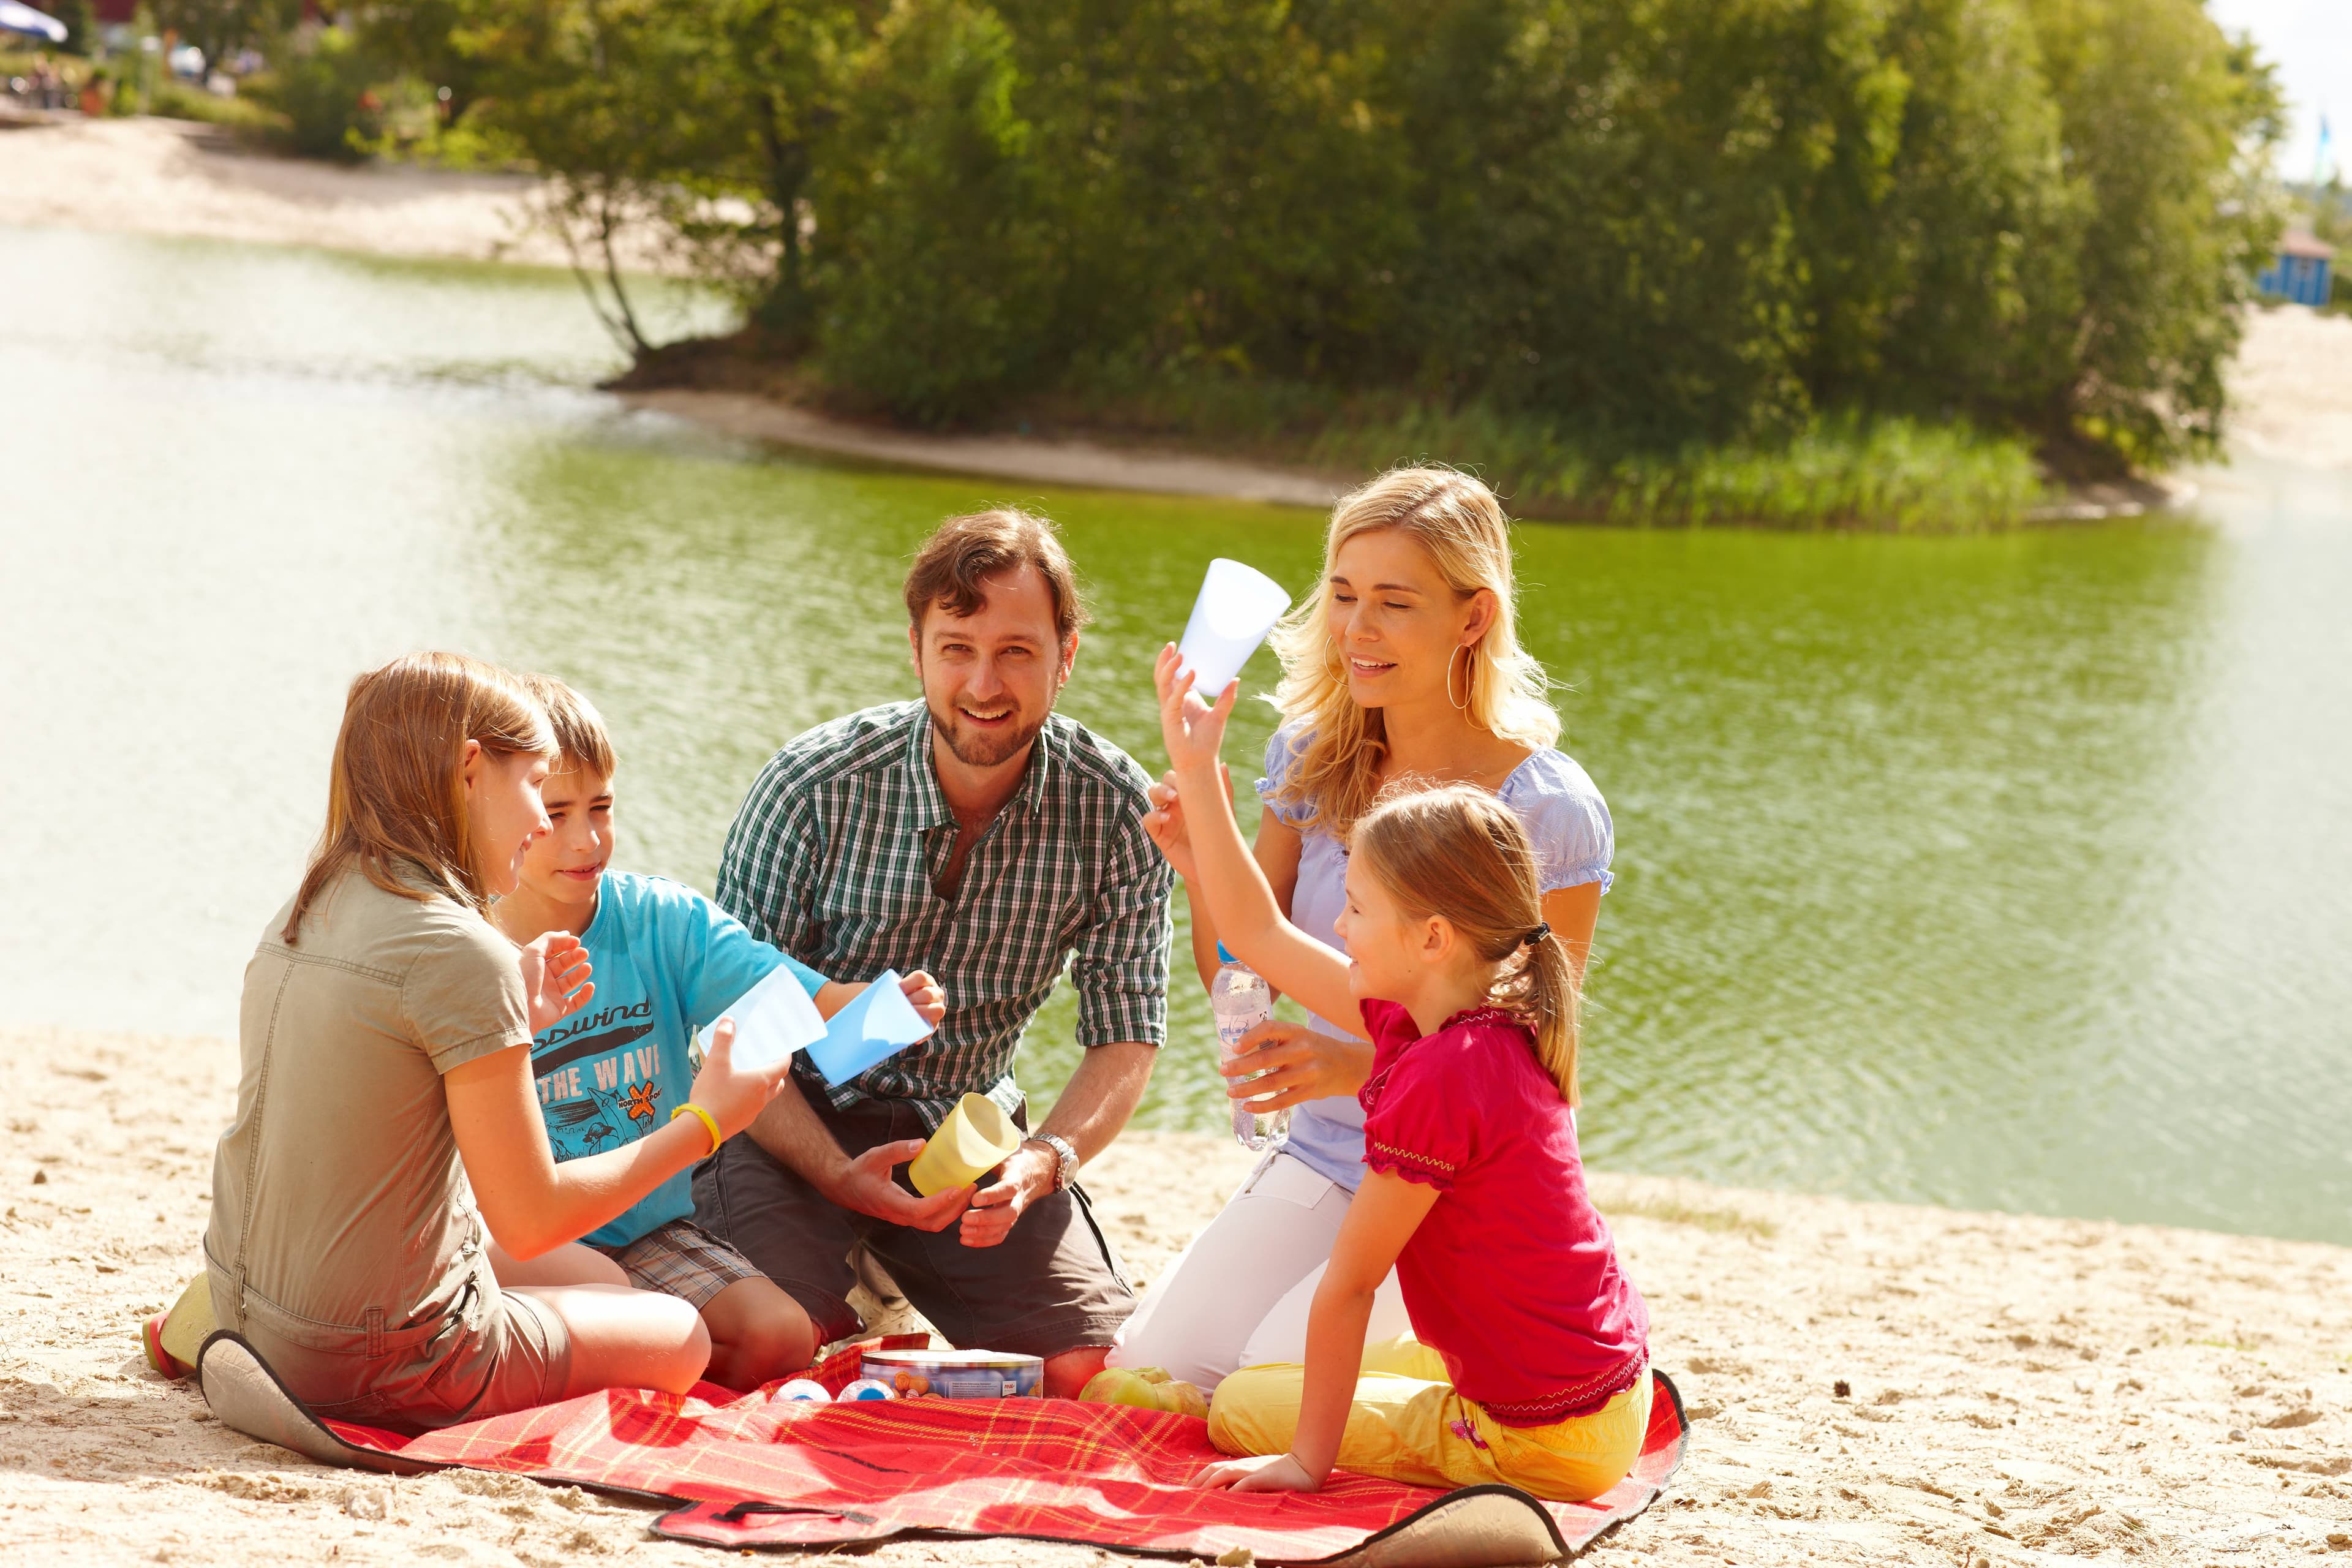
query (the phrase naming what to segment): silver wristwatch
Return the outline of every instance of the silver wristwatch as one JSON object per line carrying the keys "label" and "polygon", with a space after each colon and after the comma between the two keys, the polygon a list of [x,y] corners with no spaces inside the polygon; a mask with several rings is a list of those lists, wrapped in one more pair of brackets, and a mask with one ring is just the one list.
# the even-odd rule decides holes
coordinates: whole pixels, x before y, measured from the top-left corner
{"label": "silver wristwatch", "polygon": [[1080,1159],[1074,1146],[1062,1137],[1049,1133],[1031,1134],[1024,1142],[1045,1145],[1056,1160],[1055,1184],[1055,1191],[1066,1190],[1074,1184],[1080,1166]]}

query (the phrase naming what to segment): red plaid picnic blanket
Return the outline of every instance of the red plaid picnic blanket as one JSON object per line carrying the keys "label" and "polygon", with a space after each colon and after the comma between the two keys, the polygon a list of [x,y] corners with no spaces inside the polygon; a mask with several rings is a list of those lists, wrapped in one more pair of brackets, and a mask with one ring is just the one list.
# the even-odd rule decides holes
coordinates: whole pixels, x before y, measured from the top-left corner
{"label": "red plaid picnic blanket", "polygon": [[[1449,1492],[1339,1473],[1318,1494],[1244,1494],[1192,1488],[1191,1479],[1217,1458],[1199,1417],[1055,1399],[884,1401],[831,1405],[779,1402],[703,1384],[686,1396],[617,1390],[411,1437],[337,1422],[327,1426],[345,1444],[424,1464],[460,1466],[674,1500],[684,1504],[655,1522],[658,1534],[719,1546],[805,1549],[915,1531],[1074,1541],[1135,1552],[1209,1557],[1245,1545],[1264,1563],[1310,1563],[1341,1554],[1473,1493],[1497,1493],[1549,1519],[1558,1554],[1566,1556],[1648,1505],[1678,1467],[1685,1435],[1678,1394],[1660,1373],[1651,1432],[1636,1470],[1606,1496],[1582,1505],[1543,1503],[1507,1487]],[[856,1374],[857,1346],[821,1368],[820,1380],[837,1389]]]}

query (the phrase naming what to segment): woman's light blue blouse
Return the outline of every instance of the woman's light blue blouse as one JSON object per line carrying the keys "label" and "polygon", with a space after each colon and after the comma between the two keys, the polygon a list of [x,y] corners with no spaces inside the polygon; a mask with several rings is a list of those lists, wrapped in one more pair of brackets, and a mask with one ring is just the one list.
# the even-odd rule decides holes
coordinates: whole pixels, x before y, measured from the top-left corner
{"label": "woman's light blue blouse", "polygon": [[[1598,881],[1605,894],[1612,881],[1613,828],[1604,799],[1580,765],[1556,748],[1534,752],[1511,773],[1496,793],[1523,823],[1538,858],[1542,893]],[[1286,1152],[1351,1192],[1359,1185],[1364,1171],[1363,1111],[1354,1097],[1337,1096],[1299,1105],[1292,1114]],[[1335,928],[1345,903],[1346,852],[1335,836],[1319,827],[1302,830],[1302,850],[1289,916],[1299,931],[1344,952]],[[1270,737],[1258,792],[1267,812],[1297,829],[1307,813],[1299,805],[1278,804],[1275,798],[1296,757],[1287,725]],[[1315,1018],[1312,1026],[1329,1034],[1350,1035],[1358,1029]]]}

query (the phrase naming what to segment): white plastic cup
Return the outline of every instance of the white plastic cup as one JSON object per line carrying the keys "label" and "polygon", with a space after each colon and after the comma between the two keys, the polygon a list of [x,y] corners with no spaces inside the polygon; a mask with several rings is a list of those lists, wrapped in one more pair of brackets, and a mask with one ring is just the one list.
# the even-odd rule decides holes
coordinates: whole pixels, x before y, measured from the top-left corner
{"label": "white plastic cup", "polygon": [[861,1378],[846,1385],[835,1402],[841,1403],[894,1399],[898,1395],[888,1384],[876,1378]]}
{"label": "white plastic cup", "polygon": [[1242,563],[1223,557],[1212,560],[1180,646],[1181,671],[1189,670],[1195,676],[1194,690],[1211,705],[1243,668],[1291,604],[1288,595],[1272,578]]}

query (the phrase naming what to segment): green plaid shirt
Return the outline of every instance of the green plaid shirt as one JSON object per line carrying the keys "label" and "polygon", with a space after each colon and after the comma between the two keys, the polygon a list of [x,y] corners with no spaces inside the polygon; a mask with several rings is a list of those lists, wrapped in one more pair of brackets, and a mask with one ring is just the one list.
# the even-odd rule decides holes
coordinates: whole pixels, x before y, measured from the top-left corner
{"label": "green plaid shirt", "polygon": [[[943,900],[933,888],[951,858],[957,824],[935,778],[928,710],[916,701],[869,709],[803,733],[776,754],[756,778],[725,842],[716,900],[749,928],[823,973],[846,980],[926,969],[941,982],[950,1009],[934,1035],[841,1087],[824,1089],[837,1108],[867,1097],[911,1100],[932,1129],[964,1092],[982,1092],[1011,1110],[1021,1098],[1011,1070],[1021,1036],[1067,965],[1079,993],[1078,1044],[1164,1043],[1172,875],[1143,829],[1149,778],[1132,759],[1067,718],[1053,715],[1040,732],[1022,784],[971,850],[955,896]],[[805,1085],[822,1085],[803,1058],[796,1066]]]}

